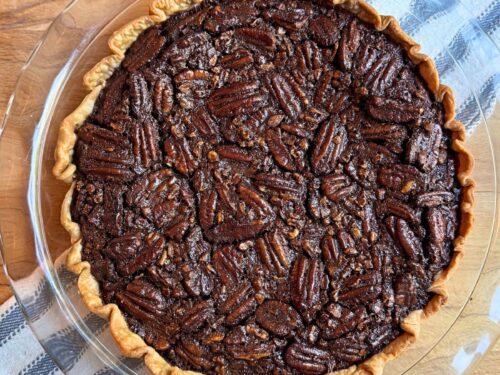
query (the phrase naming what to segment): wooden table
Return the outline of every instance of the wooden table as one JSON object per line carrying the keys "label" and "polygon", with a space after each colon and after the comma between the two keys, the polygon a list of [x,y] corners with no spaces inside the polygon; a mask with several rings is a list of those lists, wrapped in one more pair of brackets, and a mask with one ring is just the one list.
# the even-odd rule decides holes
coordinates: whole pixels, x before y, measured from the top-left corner
{"label": "wooden table", "polygon": [[[9,97],[14,88],[17,77],[25,61],[53,19],[69,1],[65,0],[1,0],[0,6],[0,119],[5,111]],[[480,364],[474,374],[492,375],[499,373],[500,361],[500,341],[489,354]],[[0,270],[0,304],[13,294],[4,275]],[[500,106],[498,106],[493,120],[499,126],[493,126],[493,137],[500,137]]]}

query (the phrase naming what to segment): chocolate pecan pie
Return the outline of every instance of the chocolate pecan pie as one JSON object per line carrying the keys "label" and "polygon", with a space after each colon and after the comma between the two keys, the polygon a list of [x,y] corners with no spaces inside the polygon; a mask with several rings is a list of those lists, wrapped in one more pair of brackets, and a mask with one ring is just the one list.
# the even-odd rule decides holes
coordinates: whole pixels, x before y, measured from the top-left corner
{"label": "chocolate pecan pie", "polygon": [[261,0],[173,0],[152,2],[151,15],[138,19],[115,33],[109,44],[113,52],[85,76],[85,84],[92,92],[61,127],[54,172],[61,180],[74,181],[63,205],[62,222],[73,238],[67,266],[79,275],[81,296],[92,311],[110,320],[111,331],[125,355],[144,358],[150,371],[161,374],[194,370],[209,374],[320,374],[330,372],[380,373],[386,363],[416,339],[421,319],[436,311],[446,299],[446,281],[462,255],[462,243],[472,224],[472,158],[464,148],[464,127],[455,120],[452,91],[439,84],[434,65],[402,31],[392,17],[382,17],[362,1],[335,1]]}

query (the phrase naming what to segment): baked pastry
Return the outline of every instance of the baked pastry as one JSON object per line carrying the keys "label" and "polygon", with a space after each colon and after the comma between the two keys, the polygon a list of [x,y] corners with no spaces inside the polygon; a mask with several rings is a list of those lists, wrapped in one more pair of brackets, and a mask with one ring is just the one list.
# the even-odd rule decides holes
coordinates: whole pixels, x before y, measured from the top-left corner
{"label": "baked pastry", "polygon": [[67,267],[80,275],[78,284],[84,301],[93,312],[110,320],[110,328],[125,356],[145,357],[146,365],[155,375],[190,370],[211,374],[264,374],[381,373],[385,363],[403,351],[418,335],[420,320],[437,311],[447,298],[446,281],[462,255],[462,243],[472,224],[472,156],[464,149],[464,127],[454,119],[454,100],[450,89],[439,84],[435,67],[391,17],[382,17],[363,1],[284,1],[172,0],[153,2],[150,16],[140,18],[115,33],[109,44],[113,53],[85,76],[85,86],[92,91],[77,110],[62,123],[56,154],[55,176],[73,184],[63,204],[62,221],[72,238]]}

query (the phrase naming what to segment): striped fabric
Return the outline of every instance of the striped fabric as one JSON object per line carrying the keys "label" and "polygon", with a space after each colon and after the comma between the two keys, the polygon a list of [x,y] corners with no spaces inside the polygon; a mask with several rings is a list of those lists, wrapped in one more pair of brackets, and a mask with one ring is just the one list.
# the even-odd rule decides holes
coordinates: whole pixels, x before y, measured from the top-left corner
{"label": "striped fabric", "polygon": [[422,45],[422,51],[434,59],[440,74],[441,81],[453,87],[456,100],[457,118],[464,123],[470,134],[483,118],[487,118],[492,112],[500,92],[500,0],[479,0],[371,0],[370,3],[383,14],[391,14],[396,17],[405,31]]}
{"label": "striped fabric", "polygon": [[[25,287],[29,290],[34,290],[32,297],[25,303],[26,314],[31,317],[31,324],[39,335],[39,341],[35,338],[26,321],[18,303],[12,297],[0,307],[0,359],[3,360],[0,374],[20,374],[24,375],[47,374],[88,374],[105,375],[118,373],[103,361],[96,358],[100,357],[85,340],[82,335],[61,313],[61,309],[50,290],[49,286],[46,281],[42,281],[42,271],[38,269],[21,283],[21,288]],[[88,312],[81,302],[76,285],[76,277],[64,268],[65,253],[56,260],[55,268],[60,281],[70,302],[82,319],[83,325],[87,327],[109,351],[107,355],[118,359],[139,374],[147,374],[141,360],[123,358],[119,353],[108,329],[108,322]],[[57,366],[47,353],[58,359]],[[38,285],[37,289],[32,287]]]}
{"label": "striped fabric", "polygon": [[[442,0],[370,0],[372,4],[383,14],[392,14],[399,20],[404,30],[421,43],[423,52],[434,58],[443,82],[453,86],[457,103],[457,116],[466,126],[470,134],[483,118],[491,114],[500,93],[500,0]],[[65,373],[106,375],[117,373],[101,358],[116,356],[126,366],[139,374],[146,373],[141,360],[121,358],[107,328],[107,322],[87,312],[77,293],[75,277],[63,268],[63,255],[56,262],[57,273],[74,307],[90,331],[96,335],[110,353],[98,354],[82,337],[81,333],[62,317],[59,306],[53,298],[49,285],[42,278],[42,271],[38,270],[22,283],[33,295],[25,307],[39,336],[37,341],[25,320],[18,303],[12,297],[0,307],[0,373],[29,375],[36,374],[62,374],[61,368]],[[57,359],[57,365],[52,361],[47,352]]]}

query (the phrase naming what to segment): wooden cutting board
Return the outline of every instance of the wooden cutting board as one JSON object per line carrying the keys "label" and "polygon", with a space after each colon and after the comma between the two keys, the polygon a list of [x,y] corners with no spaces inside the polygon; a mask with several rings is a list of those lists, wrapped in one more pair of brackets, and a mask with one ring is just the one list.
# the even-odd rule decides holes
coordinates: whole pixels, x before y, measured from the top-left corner
{"label": "wooden cutting board", "polygon": [[[40,39],[51,22],[69,1],[65,0],[0,0],[0,7],[0,118],[3,117],[10,94],[14,89],[16,80],[23,65],[39,39]],[[500,365],[500,341],[482,361],[476,370],[474,374],[491,375],[498,374]],[[3,271],[0,271],[0,304],[13,295]],[[493,125],[490,129],[492,137],[500,139],[500,106],[498,104],[492,121]],[[8,203],[14,207],[17,203],[12,201]],[[7,197],[0,196],[0,202]],[[477,216],[482,213],[476,212]]]}

